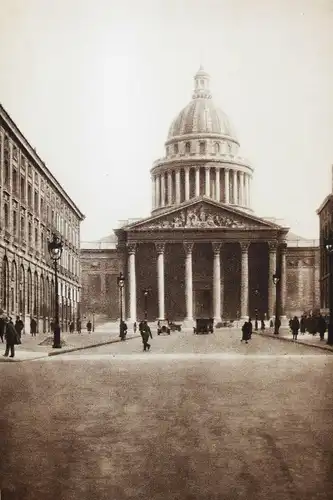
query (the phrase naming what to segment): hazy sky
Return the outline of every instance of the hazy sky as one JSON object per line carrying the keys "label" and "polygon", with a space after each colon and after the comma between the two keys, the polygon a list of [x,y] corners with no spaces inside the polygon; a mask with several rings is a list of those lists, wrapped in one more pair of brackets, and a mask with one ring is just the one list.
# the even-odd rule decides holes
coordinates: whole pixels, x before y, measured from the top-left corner
{"label": "hazy sky", "polygon": [[0,0],[0,101],[87,218],[82,225],[81,240],[92,240],[105,236],[116,226],[118,220],[149,215],[151,207],[150,169],[154,160],[164,155],[164,143],[171,120],[191,99],[194,75],[201,63],[210,74],[214,101],[230,116],[241,144],[241,155],[250,159],[255,169],[252,197],[254,210],[258,215],[285,218],[297,234],[314,238],[318,236],[317,208],[331,189],[331,164],[333,160],[333,0],[30,0]]}

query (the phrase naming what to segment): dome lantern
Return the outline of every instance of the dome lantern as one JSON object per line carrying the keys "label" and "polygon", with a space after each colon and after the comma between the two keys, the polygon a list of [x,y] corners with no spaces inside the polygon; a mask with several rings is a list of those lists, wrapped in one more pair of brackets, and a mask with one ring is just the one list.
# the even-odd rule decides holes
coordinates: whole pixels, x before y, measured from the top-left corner
{"label": "dome lantern", "polygon": [[193,95],[192,96],[193,99],[198,99],[202,98],[207,99],[211,99],[212,97],[210,90],[210,78],[209,74],[205,72],[202,66],[201,65],[198,71],[194,77],[195,86]]}

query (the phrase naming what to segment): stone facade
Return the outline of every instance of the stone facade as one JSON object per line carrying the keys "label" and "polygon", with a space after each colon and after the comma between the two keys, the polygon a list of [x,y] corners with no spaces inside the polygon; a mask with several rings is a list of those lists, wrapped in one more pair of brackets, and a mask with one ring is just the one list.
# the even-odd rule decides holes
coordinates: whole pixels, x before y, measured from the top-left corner
{"label": "stone facade", "polygon": [[[150,216],[141,220],[123,221],[109,242],[101,240],[99,250],[88,245],[82,250],[83,292],[83,307],[85,314],[102,314],[112,319],[119,318],[117,275],[121,271],[125,276],[125,317],[132,322],[142,318],[145,312],[150,320],[169,318],[190,323],[198,317],[213,317],[216,323],[224,319],[232,319],[254,315],[256,311],[267,318],[274,316],[277,296],[281,316],[288,316],[315,309],[319,306],[319,249],[299,237],[293,245],[289,228],[272,220],[260,218],[253,213],[251,199],[251,186],[254,168],[239,153],[239,142],[227,116],[213,103],[209,86],[210,76],[201,67],[194,79],[195,87],[192,100],[172,122],[165,145],[165,156],[157,160],[151,169],[152,187],[152,211]],[[113,287],[106,295],[104,283],[108,275]],[[150,292],[146,311],[143,292],[148,287]],[[276,272],[280,279],[276,288],[272,277]]]}
{"label": "stone facade", "polygon": [[0,299],[1,307],[5,312],[13,317],[20,315],[28,328],[31,316],[36,318],[39,332],[49,331],[54,312],[55,297],[53,264],[48,254],[47,243],[55,232],[64,242],[62,256],[58,268],[60,319],[62,328],[67,330],[68,322],[78,316],[80,299],[80,223],[84,217],[19,130],[4,108],[0,106],[0,264]]}
{"label": "stone facade", "polygon": [[[325,314],[329,314],[330,300],[329,302],[330,288],[330,275],[329,256],[325,247],[325,240],[333,237],[333,194],[329,194],[325,199],[317,211],[319,216],[320,234],[320,300],[322,312]],[[333,167],[332,169],[332,179],[333,177]]]}

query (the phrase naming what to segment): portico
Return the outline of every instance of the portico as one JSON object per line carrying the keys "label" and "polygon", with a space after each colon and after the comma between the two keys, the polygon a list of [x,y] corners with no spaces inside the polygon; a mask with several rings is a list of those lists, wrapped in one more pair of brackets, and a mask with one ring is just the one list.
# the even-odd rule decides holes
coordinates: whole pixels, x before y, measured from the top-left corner
{"label": "portico", "polygon": [[[197,317],[213,317],[215,324],[224,319],[246,318],[257,309],[260,315],[270,318],[274,315],[275,296],[276,292],[272,278],[278,266],[282,284],[285,282],[284,253],[284,237],[286,229],[253,216],[201,197],[198,201],[189,201],[178,208],[136,223],[118,230],[119,246],[124,253],[127,264],[127,299],[128,303],[127,320],[133,323],[142,318],[142,301],[140,297],[142,288],[149,286],[152,291],[150,299],[149,320],[167,319],[181,321],[186,325],[191,326]],[[260,284],[260,305],[254,302],[253,291]],[[281,293],[285,295],[285,287],[281,286]],[[285,304],[285,298],[281,297],[280,304]]]}

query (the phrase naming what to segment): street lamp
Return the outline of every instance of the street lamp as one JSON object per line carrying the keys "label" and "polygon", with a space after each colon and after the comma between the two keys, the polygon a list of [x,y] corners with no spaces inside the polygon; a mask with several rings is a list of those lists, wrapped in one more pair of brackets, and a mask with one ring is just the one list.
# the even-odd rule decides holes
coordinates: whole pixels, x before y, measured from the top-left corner
{"label": "street lamp", "polygon": [[325,241],[325,248],[327,252],[328,256],[329,271],[328,275],[329,283],[328,291],[329,301],[329,319],[328,332],[327,345],[333,345],[333,278],[332,274],[333,268],[332,264],[333,248],[333,238],[332,233]]}
{"label": "street lamp", "polygon": [[117,279],[117,284],[119,288],[119,293],[120,313],[120,324],[119,326],[120,336],[122,336],[122,332],[123,314],[123,290],[125,283],[125,277],[124,277],[122,272],[121,271]]}
{"label": "street lamp", "polygon": [[278,296],[279,298],[278,289],[278,285],[280,281],[280,279],[279,275],[275,273],[274,275],[273,273],[273,282],[275,286],[276,290],[275,312],[274,332],[274,334],[279,334],[280,321],[279,316],[279,311]]}
{"label": "street lamp", "polygon": [[148,316],[148,298],[151,290],[150,287],[143,289],[144,301],[144,312],[145,320],[147,320]]}
{"label": "street lamp", "polygon": [[258,299],[260,291],[258,285],[257,287],[254,291],[255,299],[255,331],[259,330],[258,329]]}
{"label": "street lamp", "polygon": [[53,233],[52,240],[48,242],[48,249],[50,256],[54,263],[55,281],[55,304],[54,333],[53,348],[61,348],[60,328],[59,321],[59,305],[58,282],[58,262],[61,257],[63,249],[63,243],[57,235]]}

